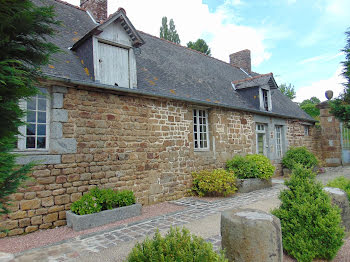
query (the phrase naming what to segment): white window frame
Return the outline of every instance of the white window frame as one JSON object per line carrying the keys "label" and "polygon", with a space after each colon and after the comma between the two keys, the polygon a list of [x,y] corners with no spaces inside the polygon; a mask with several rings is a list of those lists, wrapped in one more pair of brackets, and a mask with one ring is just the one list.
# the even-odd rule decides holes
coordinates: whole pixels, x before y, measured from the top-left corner
{"label": "white window frame", "polygon": [[[200,109],[196,108],[198,109],[193,109],[193,134],[194,150],[197,151],[208,151],[210,147],[209,148],[210,142],[209,138],[208,111],[204,109]],[[200,112],[202,113],[202,119],[204,114],[205,124],[200,124],[199,118]],[[205,134],[207,140],[203,140],[203,143],[201,143],[201,134]],[[201,127],[205,127],[205,132],[201,132]],[[204,147],[205,143],[206,141],[206,147],[205,145]],[[196,131],[194,130],[197,129]],[[196,138],[197,135],[197,140]]]}
{"label": "white window frame", "polygon": [[256,153],[259,154],[259,147],[258,138],[259,134],[263,134],[263,155],[267,156],[266,155],[266,148],[265,150],[266,144],[266,135],[267,125],[263,123],[256,123]]}
{"label": "white window frame", "polygon": [[275,133],[276,153],[276,157],[278,158],[282,158],[283,154],[283,138],[282,140],[283,134],[283,126],[281,125],[276,125],[275,128]]}
{"label": "white window frame", "polygon": [[269,90],[262,89],[263,103],[263,107],[265,111],[269,111]]}
{"label": "white window frame", "polygon": [[309,126],[305,125],[304,126],[304,136],[309,136]]}
{"label": "white window frame", "polygon": [[[46,100],[46,129],[45,144],[45,148],[28,148],[26,147],[27,129],[27,124],[20,126],[19,129],[18,141],[17,146],[19,151],[46,151],[49,149],[50,133],[50,104],[51,102],[49,89],[45,88],[38,88],[41,90],[46,89],[47,93]],[[27,111],[27,101],[25,100],[21,100],[20,102],[20,106],[23,110]],[[36,114],[36,121],[35,123],[37,127],[38,121],[38,103],[37,101],[35,110]],[[38,134],[37,133],[37,128],[36,126],[35,140],[35,144],[36,144]],[[27,119],[25,115],[23,122],[27,123]],[[34,97],[32,98],[38,99],[39,94]]]}

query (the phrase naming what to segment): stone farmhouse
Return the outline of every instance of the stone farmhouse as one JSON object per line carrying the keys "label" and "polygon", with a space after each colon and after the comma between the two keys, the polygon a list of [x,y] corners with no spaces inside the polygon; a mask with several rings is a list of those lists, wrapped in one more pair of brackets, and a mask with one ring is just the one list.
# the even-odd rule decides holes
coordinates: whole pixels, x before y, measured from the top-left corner
{"label": "stone farmhouse", "polygon": [[57,34],[51,41],[61,48],[62,52],[54,55],[54,62],[43,69],[46,79],[42,80],[40,88],[44,94],[22,103],[27,110],[27,126],[22,127],[17,149],[21,154],[17,162],[21,164],[36,160],[39,164],[30,175],[36,180],[27,182],[27,187],[12,196],[13,200],[12,212],[2,225],[10,230],[8,235],[15,235],[66,224],[64,211],[69,209],[71,203],[95,186],[132,190],[140,203],[147,204],[183,197],[191,185],[191,172],[202,169],[224,167],[226,161],[237,154],[258,153],[266,155],[276,166],[279,173],[281,157],[290,146],[305,146],[316,153],[321,152],[314,120],[280,92],[272,74],[258,74],[251,70],[250,50],[244,50],[230,55],[230,64],[137,30],[122,8],[107,18],[107,0],[81,0],[81,8],[58,0],[33,0],[37,5],[52,4],[62,25],[57,28]]}

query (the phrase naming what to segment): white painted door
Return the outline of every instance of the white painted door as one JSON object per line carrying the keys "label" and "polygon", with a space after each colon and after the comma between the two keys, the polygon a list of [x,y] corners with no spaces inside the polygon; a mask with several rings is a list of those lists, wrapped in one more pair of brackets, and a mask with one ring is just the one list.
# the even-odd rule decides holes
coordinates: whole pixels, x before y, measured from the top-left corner
{"label": "white painted door", "polygon": [[128,53],[130,51],[127,49],[99,42],[99,74],[101,83],[122,87],[129,88],[129,57]]}

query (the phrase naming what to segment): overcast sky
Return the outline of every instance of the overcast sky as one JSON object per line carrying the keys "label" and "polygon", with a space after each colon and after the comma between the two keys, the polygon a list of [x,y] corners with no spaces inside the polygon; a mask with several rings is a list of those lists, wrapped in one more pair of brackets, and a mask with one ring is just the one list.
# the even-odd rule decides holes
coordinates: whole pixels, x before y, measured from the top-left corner
{"label": "overcast sky", "polygon": [[[173,18],[181,40],[181,45],[202,38],[207,42],[212,52],[212,56],[228,62],[229,54],[244,49],[250,49],[252,54],[252,70],[261,73],[273,72],[278,84],[286,83],[294,85],[297,93],[296,101],[301,101],[316,95],[321,101],[325,100],[324,92],[329,89],[333,90],[336,96],[344,89],[341,84],[345,80],[339,75],[342,71],[341,63],[346,57],[340,50],[346,45],[345,32],[350,25],[349,11],[350,7],[350,0],[175,0],[108,0],[108,14],[114,13],[120,6],[125,9],[130,20],[137,29],[153,35],[158,36],[162,16]],[[68,0],[71,4],[79,5],[80,0]]]}

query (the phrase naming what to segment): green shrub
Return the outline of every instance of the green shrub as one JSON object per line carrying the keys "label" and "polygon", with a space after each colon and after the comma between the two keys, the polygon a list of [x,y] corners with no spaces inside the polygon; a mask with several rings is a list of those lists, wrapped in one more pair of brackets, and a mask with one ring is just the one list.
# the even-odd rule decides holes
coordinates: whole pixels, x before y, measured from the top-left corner
{"label": "green shrub", "polygon": [[327,185],[327,186],[332,187],[339,188],[343,190],[347,193],[350,202],[350,179],[348,179],[344,177],[339,177],[330,181]]}
{"label": "green shrub", "polygon": [[143,262],[164,261],[169,262],[173,261],[190,262],[226,262],[223,251],[219,254],[213,251],[212,244],[204,241],[202,238],[190,234],[188,230],[184,228],[182,230],[171,228],[165,237],[162,237],[158,230],[152,240],[147,239],[142,242],[137,244],[132,250],[127,259],[128,262]]}
{"label": "green shrub", "polygon": [[111,189],[101,189],[97,188],[94,188],[88,193],[84,195],[78,200],[71,204],[71,211],[78,215],[82,215],[96,213],[101,211],[134,204],[135,202],[135,198],[133,192],[128,190],[120,191],[114,191]]}
{"label": "green shrub", "polygon": [[216,169],[211,171],[207,170],[203,170],[198,172],[193,172],[192,174],[193,182],[192,191],[200,196],[209,195],[222,195],[226,196],[233,193],[237,190],[235,183],[236,179],[234,173],[231,171],[227,171],[223,169]]}
{"label": "green shrub", "polygon": [[226,161],[226,166],[229,171],[233,171],[236,176],[241,179],[254,178],[268,179],[273,176],[275,168],[271,163],[269,159],[265,156],[260,154],[251,154],[244,157],[237,155],[231,160]]}
{"label": "green shrub", "polygon": [[293,148],[290,148],[286,153],[282,160],[282,162],[283,166],[291,170],[294,168],[295,164],[300,164],[305,168],[311,168],[311,169],[318,165],[318,161],[314,154],[313,154],[305,147],[297,147]]}
{"label": "green shrub", "polygon": [[290,180],[284,183],[288,188],[280,193],[281,206],[271,212],[280,219],[282,231],[283,247],[288,253],[299,261],[306,262],[312,261],[315,258],[331,260],[343,244],[344,229],[341,225],[340,209],[336,206],[332,206],[329,196],[323,191],[323,187],[321,183],[315,181],[315,174],[309,169],[305,169],[300,165],[296,165],[294,169]]}

